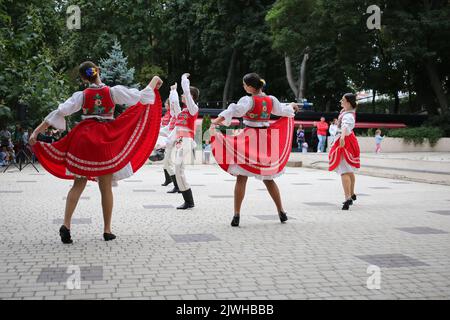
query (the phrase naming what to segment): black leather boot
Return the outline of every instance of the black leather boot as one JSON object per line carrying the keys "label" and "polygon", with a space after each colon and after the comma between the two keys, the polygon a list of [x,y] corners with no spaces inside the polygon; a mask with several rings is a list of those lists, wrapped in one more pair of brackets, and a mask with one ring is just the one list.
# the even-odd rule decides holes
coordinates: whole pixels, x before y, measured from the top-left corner
{"label": "black leather boot", "polygon": [[167,186],[171,183],[172,183],[171,177],[167,171],[167,170],[164,169],[165,181],[162,185],[161,183],[162,186]]}
{"label": "black leather boot", "polygon": [[171,179],[174,185],[174,188],[170,191],[166,192],[169,193],[181,193],[181,191],[179,190],[175,175],[171,176]]}
{"label": "black leather boot", "polygon": [[191,189],[188,189],[188,190],[181,192],[185,201],[184,204],[178,207],[177,208],[177,209],[184,210],[195,207],[194,206],[194,202],[192,193]]}

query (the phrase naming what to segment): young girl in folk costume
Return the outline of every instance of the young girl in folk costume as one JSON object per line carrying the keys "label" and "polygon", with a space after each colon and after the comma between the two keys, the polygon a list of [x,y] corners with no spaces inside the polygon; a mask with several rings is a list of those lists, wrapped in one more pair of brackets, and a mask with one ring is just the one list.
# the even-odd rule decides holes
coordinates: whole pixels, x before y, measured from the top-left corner
{"label": "young girl in folk costume", "polygon": [[338,124],[338,128],[334,143],[329,154],[329,170],[331,171],[335,170],[341,177],[343,187],[345,196],[345,201],[343,204],[342,210],[349,210],[349,208],[357,198],[355,194],[355,169],[360,168],[360,150],[358,142],[353,130],[355,126],[357,104],[356,103],[356,95],[349,93],[343,96],[341,100],[341,105],[343,109],[339,115]]}
{"label": "young girl in folk costume", "polygon": [[[243,117],[246,128],[237,136],[225,136],[219,132],[215,132],[213,126],[212,143],[212,151],[221,168],[232,175],[237,177],[234,194],[234,216],[231,223],[233,227],[239,226],[241,206],[245,193],[248,177],[255,177],[263,181],[270,195],[275,202],[280,220],[283,223],[288,220],[287,215],[283,208],[279,190],[274,178],[280,176],[283,172],[291,151],[294,125],[293,117],[299,109],[296,104],[282,105],[276,97],[264,95],[263,90],[265,83],[257,73],[251,73],[244,76],[243,81],[244,90],[252,96],[246,96],[240,99],[237,104],[231,104],[228,109],[219,114],[219,117],[212,121],[212,125],[222,125],[229,126],[233,117]],[[271,114],[283,117],[273,123],[269,124]]]}
{"label": "young girl in folk costume", "polygon": [[[93,62],[83,62],[78,69],[83,82],[90,84],[88,89],[75,93],[67,101],[59,105],[58,109],[49,114],[33,133],[30,138],[30,144],[43,167],[52,174],[63,179],[73,179],[74,183],[67,197],[64,222],[60,229],[60,235],[63,243],[72,243],[70,229],[72,216],[88,180],[97,180],[101,191],[104,222],[104,240],[108,241],[116,238],[111,231],[111,224],[113,201],[112,184],[116,181],[129,177],[141,167],[148,158],[157,138],[161,119],[161,100],[158,90],[162,83],[160,77],[154,77],[148,86],[141,91],[120,86],[108,87],[101,82],[100,75],[100,70]],[[51,144],[36,141],[37,135],[43,132],[50,126],[62,130],[66,129],[65,117],[82,109],[82,121],[63,138],[57,142]],[[131,106],[114,121],[114,110],[116,104]]]}
{"label": "young girl in folk costume", "polygon": [[177,207],[177,209],[183,210],[195,207],[191,188],[186,179],[184,169],[185,163],[192,159],[193,151],[196,145],[194,141],[196,125],[195,123],[199,113],[199,108],[197,104],[199,96],[199,90],[195,87],[190,86],[189,75],[188,73],[182,75],[181,83],[183,91],[182,99],[183,109],[180,108],[179,99],[177,91],[177,83],[172,86],[169,98],[171,106],[173,106],[174,115],[176,118],[175,127],[168,138],[168,145],[169,153],[165,155],[168,157],[165,169],[172,170],[173,165],[170,154],[174,149],[175,155],[175,175],[172,177],[175,188],[168,193],[182,193],[184,202],[181,206]]}

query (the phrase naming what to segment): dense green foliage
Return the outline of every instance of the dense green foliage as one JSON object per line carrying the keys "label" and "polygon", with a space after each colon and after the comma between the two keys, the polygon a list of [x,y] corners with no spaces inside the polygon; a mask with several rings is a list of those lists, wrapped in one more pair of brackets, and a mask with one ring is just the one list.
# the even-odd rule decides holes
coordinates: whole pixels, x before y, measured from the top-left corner
{"label": "dense green foliage", "polygon": [[431,146],[435,145],[439,139],[443,137],[444,133],[440,128],[423,126],[416,128],[408,128],[392,130],[388,131],[387,134],[389,137],[398,138],[404,138],[407,143],[421,144],[427,139]]}
{"label": "dense green foliage", "polygon": [[[168,94],[169,84],[180,81],[180,76],[185,72],[191,73],[191,83],[201,89],[200,103],[219,102],[212,104],[221,107],[223,102],[236,100],[245,94],[242,88],[242,76],[251,70],[259,73],[268,81],[267,92],[285,100],[291,100],[295,97],[286,80],[285,54],[292,58],[293,72],[297,74],[306,48],[310,56],[306,68],[305,96],[314,103],[316,110],[339,110],[338,102],[342,94],[350,90],[371,89],[393,98],[387,107],[391,113],[427,111],[435,115],[448,112],[450,52],[450,7],[447,0],[405,1],[377,1],[382,10],[382,30],[369,30],[365,24],[369,16],[365,11],[372,1],[348,0],[147,0],[124,1],[110,0],[32,0],[26,1],[0,0],[0,121],[17,117],[17,105],[28,105],[28,119],[34,122],[40,120],[73,92],[82,88],[77,73],[79,63],[88,59],[102,65],[111,55],[115,42],[120,43],[127,68],[120,74],[134,73],[132,82],[125,81],[127,85],[145,85],[154,74],[159,74],[166,82],[162,90],[163,97]],[[73,3],[81,8],[81,30],[69,30],[66,26],[66,9]],[[366,103],[363,112],[385,112],[384,108]],[[398,92],[409,92],[411,97],[406,101],[400,101]]]}

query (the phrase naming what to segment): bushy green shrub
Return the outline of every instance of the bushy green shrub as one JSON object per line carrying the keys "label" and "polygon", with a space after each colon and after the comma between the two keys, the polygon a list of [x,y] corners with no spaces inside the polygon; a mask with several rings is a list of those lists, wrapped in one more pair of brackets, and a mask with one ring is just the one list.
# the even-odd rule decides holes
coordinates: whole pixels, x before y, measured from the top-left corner
{"label": "bushy green shrub", "polygon": [[389,137],[398,138],[404,138],[407,143],[422,144],[427,138],[431,146],[433,146],[438,142],[438,140],[444,136],[444,133],[442,129],[435,127],[428,127],[422,126],[424,127],[409,128],[390,130],[386,133]]}

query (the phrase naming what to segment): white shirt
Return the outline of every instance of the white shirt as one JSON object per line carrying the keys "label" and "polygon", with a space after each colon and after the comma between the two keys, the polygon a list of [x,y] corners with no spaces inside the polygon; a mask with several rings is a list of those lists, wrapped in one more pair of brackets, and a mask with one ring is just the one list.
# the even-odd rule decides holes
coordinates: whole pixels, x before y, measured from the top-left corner
{"label": "white shirt", "polygon": [[338,130],[338,126],[335,124],[331,124],[329,128],[329,132],[331,136],[335,136],[336,135]]}
{"label": "white shirt", "polygon": [[350,111],[351,112],[345,112],[345,113],[342,118],[341,124],[341,128],[340,129],[339,128],[337,133],[340,134],[341,134],[343,129],[346,128],[346,136],[350,135],[355,127],[355,121],[354,112]]}
{"label": "white shirt", "polygon": [[[199,109],[198,105],[196,104],[191,95],[190,88],[190,82],[186,75],[182,76],[181,84],[186,103],[186,106],[190,114],[193,116],[198,113]],[[176,118],[182,110],[180,106],[178,94],[176,90],[171,90],[169,97],[170,106],[171,110],[171,115]],[[177,132],[182,130],[186,131],[190,130],[188,128],[176,126],[174,130],[170,134],[168,138],[170,142],[174,142],[177,136]]]}
{"label": "white shirt", "polygon": [[[119,85],[110,88],[111,96],[115,104],[122,105],[132,106],[140,102],[144,104],[153,104],[156,96],[153,89],[149,86],[140,91],[137,89],[130,89],[124,86]],[[66,130],[66,122],[64,117],[72,114],[80,110],[83,104],[83,91],[77,91],[67,100],[58,106],[58,109],[50,113],[45,119],[46,122],[53,127],[60,130]],[[99,85],[91,84],[90,87],[102,87],[104,84]]]}
{"label": "white shirt", "polygon": [[[224,118],[223,124],[226,126],[230,125],[233,117],[243,117],[246,113],[252,109],[253,105],[253,98],[250,96],[244,96],[236,103],[230,104],[226,110],[223,111],[218,115]],[[272,114],[279,116],[286,117],[295,117],[295,112],[291,105],[287,104],[281,104],[277,98],[273,96],[269,96],[273,102]],[[248,126],[255,127],[268,127],[270,123],[266,121],[251,121],[243,120],[244,124]]]}

